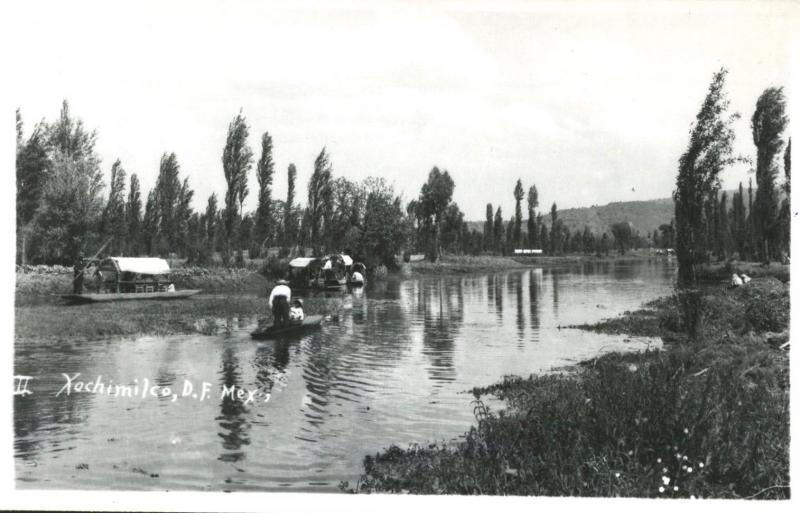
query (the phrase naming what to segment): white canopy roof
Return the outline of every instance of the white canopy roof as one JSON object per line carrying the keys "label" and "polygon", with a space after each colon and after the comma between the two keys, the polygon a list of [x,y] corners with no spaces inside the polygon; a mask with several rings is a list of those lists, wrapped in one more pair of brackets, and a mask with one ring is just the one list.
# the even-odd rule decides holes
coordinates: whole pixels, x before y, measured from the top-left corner
{"label": "white canopy roof", "polygon": [[144,258],[126,257],[110,257],[105,260],[113,261],[120,272],[129,272],[141,274],[155,275],[166,274],[170,272],[169,266],[166,260],[159,258],[152,258],[148,257]]}
{"label": "white canopy roof", "polygon": [[315,258],[306,257],[297,257],[289,262],[289,266],[299,268],[307,267],[310,263],[318,259]]}

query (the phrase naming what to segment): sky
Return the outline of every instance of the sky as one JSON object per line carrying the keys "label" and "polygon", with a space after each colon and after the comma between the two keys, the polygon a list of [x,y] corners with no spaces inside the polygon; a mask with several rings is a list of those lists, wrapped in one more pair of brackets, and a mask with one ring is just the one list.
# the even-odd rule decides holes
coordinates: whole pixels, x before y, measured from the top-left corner
{"label": "sky", "polygon": [[[769,86],[790,86],[791,26],[797,27],[797,5],[774,2],[616,2],[323,2],[194,2],[19,2],[3,30],[14,46],[7,69],[14,69],[9,96],[21,110],[27,136],[36,121],[56,118],[63,98],[69,101],[72,113],[98,132],[98,149],[106,176],[117,157],[129,174],[136,172],[146,192],[154,185],[162,153],[173,151],[196,193],[193,207],[202,211],[211,192],[224,196],[225,184],[221,161],[228,125],[241,108],[250,127],[250,145],[258,159],[261,133],[268,131],[273,138],[275,167],[274,198],[286,198],[286,167],[296,164],[301,199],[318,153],[326,146],[336,175],[357,181],[371,175],[385,177],[407,201],[416,197],[432,166],[448,170],[456,183],[454,198],[469,219],[482,220],[487,202],[513,213],[515,182],[521,178],[525,190],[536,183],[542,209],[554,202],[561,208],[668,197],[673,190],[678,158],[688,142],[688,131],[715,71],[726,66],[731,108],[743,116],[736,124],[737,152],[748,157],[755,154],[748,123],[759,94]],[[730,189],[749,178],[747,165],[724,172],[723,185]],[[245,210],[255,209],[257,185],[253,167]]]}

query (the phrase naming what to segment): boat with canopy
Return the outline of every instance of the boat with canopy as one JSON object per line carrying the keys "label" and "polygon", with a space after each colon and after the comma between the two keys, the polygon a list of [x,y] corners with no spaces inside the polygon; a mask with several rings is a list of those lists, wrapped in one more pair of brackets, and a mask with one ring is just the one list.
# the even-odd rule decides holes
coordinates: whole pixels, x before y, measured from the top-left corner
{"label": "boat with canopy", "polygon": [[84,286],[89,292],[66,294],[60,296],[72,302],[101,302],[140,299],[179,299],[189,297],[201,291],[196,289],[177,290],[170,276],[170,267],[165,259],[151,257],[109,257],[91,261],[82,271],[85,277]]}

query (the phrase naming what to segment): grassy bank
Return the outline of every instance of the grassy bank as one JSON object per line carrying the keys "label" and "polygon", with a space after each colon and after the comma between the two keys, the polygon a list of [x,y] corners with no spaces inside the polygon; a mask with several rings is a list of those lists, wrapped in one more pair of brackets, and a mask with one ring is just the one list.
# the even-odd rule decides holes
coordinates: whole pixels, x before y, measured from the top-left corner
{"label": "grassy bank", "polygon": [[[178,289],[200,289],[207,294],[230,293],[251,293],[263,295],[272,282],[251,268],[195,267],[179,267],[172,270],[171,277]],[[17,304],[56,303],[62,301],[55,295],[72,293],[73,268],[58,266],[30,266],[23,270],[18,268],[16,275],[16,296]],[[85,290],[91,291],[91,278],[85,282]]]}
{"label": "grassy bank", "polygon": [[534,267],[554,267],[580,264],[586,262],[619,262],[663,258],[643,252],[632,252],[625,255],[610,254],[606,256],[584,255],[540,256],[500,256],[484,255],[480,256],[450,255],[442,256],[437,262],[423,261],[406,263],[402,266],[404,274],[450,274],[489,273]]}
{"label": "grassy bank", "polygon": [[745,274],[752,278],[773,277],[785,283],[789,281],[790,273],[790,265],[772,262],[769,266],[759,263],[740,261],[732,261],[730,262],[707,264],[700,267],[698,274],[702,280],[710,282],[725,282],[730,280],[732,273]]}
{"label": "grassy bank", "polygon": [[[45,304],[19,306],[15,307],[15,338],[18,343],[33,343],[45,341],[81,340],[146,335],[191,334],[215,334],[237,326],[238,322],[250,323],[260,319],[272,320],[265,297],[237,294],[225,296],[197,296],[184,300],[162,301],[132,301],[75,305]],[[308,298],[303,302],[307,315],[335,313],[340,306],[340,300],[327,298]]]}
{"label": "grassy bank", "polygon": [[[762,278],[741,289],[707,288],[703,336],[694,344],[686,343],[673,297],[655,301],[642,310],[591,328],[607,332],[668,336],[673,342],[666,350],[627,354],[609,354],[576,367],[573,372],[524,379],[512,377],[495,386],[474,390],[476,423],[461,443],[389,448],[364,460],[364,474],[353,487],[344,482],[342,488],[360,492],[404,492],[428,494],[518,494],[523,495],[742,498],[772,499],[789,498],[789,355],[776,334],[788,329],[788,286],[776,279]],[[491,412],[479,398],[490,394],[506,401],[506,410]]]}

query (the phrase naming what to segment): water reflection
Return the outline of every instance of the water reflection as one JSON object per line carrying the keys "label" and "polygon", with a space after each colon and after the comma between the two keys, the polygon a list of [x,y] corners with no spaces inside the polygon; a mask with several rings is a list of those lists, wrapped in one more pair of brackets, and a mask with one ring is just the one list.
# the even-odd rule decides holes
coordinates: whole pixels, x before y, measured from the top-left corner
{"label": "water reflection", "polygon": [[[363,457],[389,445],[456,438],[474,423],[469,388],[495,383],[507,374],[527,375],[595,355],[600,351],[632,347],[623,338],[556,328],[561,325],[591,322],[629,310],[669,291],[673,269],[662,265],[628,265],[591,262],[561,270],[526,269],[514,272],[462,277],[428,277],[372,283],[347,295],[319,296],[346,300],[345,307],[317,331],[273,341],[252,341],[248,335],[255,321],[244,318],[214,319],[213,325],[227,327],[225,333],[214,330],[210,334],[53,344],[29,342],[15,346],[15,373],[35,376],[38,385],[35,395],[13,398],[17,486],[70,488],[260,490],[293,489],[335,491],[339,480],[357,480]],[[63,383],[62,371],[127,383],[145,379],[176,388],[188,380],[213,383],[215,395],[210,400],[122,399],[86,394],[54,396]],[[234,397],[217,395],[222,387],[269,392],[271,400],[246,404]]]}
{"label": "water reflection", "polygon": [[239,461],[246,456],[241,446],[250,444],[249,433],[250,426],[246,419],[247,409],[241,399],[237,398],[235,394],[242,386],[241,374],[239,367],[239,361],[233,348],[229,347],[223,351],[222,367],[220,371],[221,383],[229,390],[234,389],[232,394],[222,394],[220,405],[220,414],[216,419],[221,429],[218,435],[222,440],[223,452],[218,456],[219,461],[232,462]]}
{"label": "water reflection", "polygon": [[540,322],[539,320],[540,316],[539,309],[540,311],[539,298],[541,296],[542,280],[542,269],[533,269],[528,272],[529,305],[531,332],[531,339],[538,342]]}

